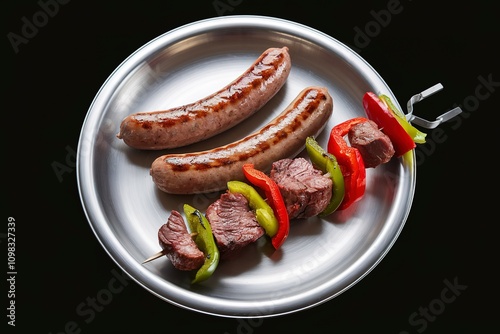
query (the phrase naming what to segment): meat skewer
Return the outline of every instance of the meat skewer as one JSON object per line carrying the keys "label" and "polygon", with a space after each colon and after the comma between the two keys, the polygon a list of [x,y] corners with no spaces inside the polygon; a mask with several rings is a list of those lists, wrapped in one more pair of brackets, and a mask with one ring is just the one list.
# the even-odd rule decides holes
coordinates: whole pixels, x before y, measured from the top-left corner
{"label": "meat skewer", "polygon": [[[326,174],[304,158],[300,157],[292,159],[286,158],[273,162],[269,177],[278,187],[288,214],[288,219],[302,219],[320,215],[330,204],[334,187],[332,175]],[[205,216],[211,228],[221,259],[234,259],[243,248],[257,240],[265,234],[265,230],[257,221],[255,213],[250,206],[249,201],[243,194],[229,190],[207,208]],[[175,267],[181,270],[194,270],[200,268],[205,255],[197,249],[194,241],[185,226],[181,215],[176,211],[172,211],[167,223],[161,226],[158,235],[159,240],[163,250],[146,259],[145,263],[166,255]],[[365,159],[369,162],[368,166],[373,167],[386,162],[391,158],[394,152],[386,135],[379,131],[375,123],[367,119],[358,118],[349,132],[349,141],[359,149]],[[320,149],[314,139],[310,137],[306,141],[309,148],[312,142],[316,144],[316,149]]]}
{"label": "meat skewer", "polygon": [[[288,214],[287,219],[306,218],[318,215],[327,215],[338,209],[345,209],[338,205],[344,201],[344,177],[354,176],[346,173],[345,167],[349,173],[358,171],[352,167],[362,168],[364,177],[364,168],[373,168],[390,160],[395,156],[401,157],[402,151],[397,152],[392,142],[398,138],[385,133],[387,129],[381,126],[381,122],[375,115],[384,114],[383,124],[389,124],[399,131],[391,118],[391,112],[397,113],[388,109],[382,104],[377,102],[368,107],[365,100],[365,108],[379,108],[375,110],[367,110],[367,114],[372,115],[378,122],[362,117],[355,118],[344,122],[334,127],[331,132],[327,152],[311,137],[306,138],[306,148],[312,163],[302,158],[282,159],[272,163],[269,179],[277,185]],[[228,192],[207,208],[207,223],[213,224],[214,238],[218,246],[223,250],[224,258],[232,258],[244,247],[260,238],[264,233],[263,229],[255,224],[256,220],[244,204],[244,196],[237,196]],[[182,255],[174,254],[179,249],[171,246],[146,259],[143,264],[165,255],[171,259],[182,259]],[[364,191],[364,180],[351,179],[354,183],[346,184],[346,192],[348,186],[355,186]],[[413,135],[412,140],[425,138],[416,131],[412,131]],[[372,93],[364,96],[367,101],[377,101]],[[245,168],[247,164],[243,166],[247,178],[258,174],[248,174]],[[244,221],[242,229],[238,227],[237,221]],[[341,187],[337,184],[339,174],[342,179]],[[244,240],[240,245],[234,245],[235,240]],[[342,161],[338,161],[333,152],[337,152]],[[334,192],[342,190],[341,197]],[[349,205],[357,199],[350,198]],[[359,159],[360,164],[351,164]],[[247,231],[252,231],[248,236],[244,235]],[[347,177],[346,182],[352,182]],[[266,195],[270,194],[268,189]],[[347,147],[350,151],[346,152]]]}
{"label": "meat skewer", "polygon": [[[207,208],[205,216],[211,226],[212,232],[222,259],[234,259],[240,251],[248,245],[256,241],[265,234],[265,230],[257,221],[255,213],[250,206],[248,199],[243,194],[227,191]],[[328,205],[332,186],[329,178],[313,167],[311,163],[301,157],[294,159],[285,159],[275,162],[276,166],[281,166],[279,172],[275,171],[276,180],[281,183],[282,194],[290,199],[287,209],[293,214],[292,218],[305,218],[313,216],[319,213]],[[142,262],[146,263],[166,255],[177,269],[188,267],[197,268],[190,265],[192,253],[190,249],[191,243],[187,242],[187,238],[192,236],[187,230],[180,227],[180,214],[176,211],[172,211],[167,223],[161,226],[157,234],[163,249]],[[290,180],[280,181],[277,173],[289,174],[303,174],[292,182],[297,183],[290,187]],[[301,192],[309,193],[310,198],[306,201],[301,201],[296,205],[291,202],[299,196],[297,192],[298,187]],[[179,263],[180,258],[190,263],[183,265]],[[175,248],[172,242],[176,240],[180,243]],[[296,185],[302,182],[300,186]]]}

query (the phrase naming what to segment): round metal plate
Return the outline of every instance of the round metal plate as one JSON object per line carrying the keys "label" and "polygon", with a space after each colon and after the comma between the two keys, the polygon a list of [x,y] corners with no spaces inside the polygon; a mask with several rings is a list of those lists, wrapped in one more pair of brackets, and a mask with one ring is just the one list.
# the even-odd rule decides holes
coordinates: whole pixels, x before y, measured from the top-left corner
{"label": "round metal plate", "polygon": [[414,156],[396,159],[386,164],[367,171],[367,185],[365,197],[347,210],[337,212],[326,219],[315,218],[292,222],[290,236],[279,252],[270,253],[269,241],[263,238],[246,249],[238,259],[221,262],[214,276],[201,284],[191,286],[189,274],[174,269],[166,256],[144,265],[143,260],[160,250],[157,239],[158,228],[165,223],[172,209],[181,210],[182,204],[188,203],[203,211],[219,194],[188,196],[169,195],[157,190],[149,174],[150,163],[165,151],[139,151],[130,148],[116,137],[122,118],[134,112],[158,110],[192,102],[221,88],[238,76],[267,48],[289,46],[292,62],[292,70],[284,87],[266,106],[249,119],[230,130],[207,141],[172,151],[177,152],[196,151],[210,148],[234,141],[260,128],[284,109],[303,88],[310,85],[322,85],[328,88],[334,100],[334,113],[322,134],[316,139],[326,148],[329,130],[336,124],[353,117],[365,115],[360,101],[367,90],[386,94],[398,103],[388,86],[372,67],[349,48],[333,38],[307,26],[275,18],[255,16],[228,16],[198,21],[170,31],[149,42],[131,55],[112,73],[97,94],[90,107],[82,128],[77,154],[77,176],[82,204],[90,225],[101,244],[117,265],[148,291],[174,305],[204,313],[229,317],[266,317],[294,312],[312,307],[333,298],[352,286],[373,269],[389,250],[401,231],[411,208],[415,187],[416,168]]}

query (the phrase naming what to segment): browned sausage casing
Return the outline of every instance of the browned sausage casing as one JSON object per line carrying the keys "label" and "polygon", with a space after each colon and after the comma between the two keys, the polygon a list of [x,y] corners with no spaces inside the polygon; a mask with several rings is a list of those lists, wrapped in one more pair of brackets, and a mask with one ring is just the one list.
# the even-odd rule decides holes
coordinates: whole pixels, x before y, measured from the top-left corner
{"label": "browned sausage casing", "polygon": [[257,60],[240,76],[225,87],[215,93],[193,103],[166,110],[147,112],[140,112],[127,116],[122,122],[117,137],[121,139],[128,145],[134,148],[148,150],[156,150],[180,147],[201,141],[224,131],[232,127],[252,115],[270,100],[283,86],[289,74],[291,66],[290,56],[287,47],[281,48],[270,48],[263,52]]}
{"label": "browned sausage casing", "polygon": [[316,136],[322,131],[333,112],[333,100],[326,88],[322,87],[308,87],[301,92],[282,113],[259,131],[233,143],[213,149],[200,152],[180,154],[169,154],[158,157],[152,164],[150,171],[153,180],[160,190],[173,194],[190,194],[211,192],[225,189],[228,181],[233,180],[244,180],[242,169],[243,164],[252,162],[257,169],[267,171],[271,166],[272,162],[297,155],[304,147],[307,136]]}

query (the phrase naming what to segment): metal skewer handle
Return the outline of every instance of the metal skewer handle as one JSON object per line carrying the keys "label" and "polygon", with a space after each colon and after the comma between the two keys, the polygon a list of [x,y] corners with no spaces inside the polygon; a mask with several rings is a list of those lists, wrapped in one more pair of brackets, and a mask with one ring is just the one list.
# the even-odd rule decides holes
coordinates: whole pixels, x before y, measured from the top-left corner
{"label": "metal skewer handle", "polygon": [[462,111],[460,107],[457,107],[450,110],[437,117],[435,121],[430,121],[417,116],[413,114],[413,105],[434,94],[443,89],[443,84],[439,83],[411,97],[407,104],[407,110],[406,119],[411,122],[428,129],[432,129],[436,127],[443,122],[447,121],[461,113]]}

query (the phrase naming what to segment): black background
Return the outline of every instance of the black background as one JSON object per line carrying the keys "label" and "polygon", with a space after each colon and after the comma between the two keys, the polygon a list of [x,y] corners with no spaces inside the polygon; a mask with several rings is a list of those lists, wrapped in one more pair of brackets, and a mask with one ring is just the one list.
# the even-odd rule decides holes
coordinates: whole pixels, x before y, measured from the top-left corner
{"label": "black background", "polygon": [[[2,167],[5,182],[4,226],[0,232],[3,258],[7,263],[7,217],[16,219],[16,327],[9,326],[6,308],[2,326],[10,333],[36,329],[35,333],[166,333],[174,331],[189,333],[245,333],[292,332],[299,328],[319,333],[485,333],[497,328],[498,286],[494,269],[498,263],[496,203],[497,167],[493,161],[498,154],[498,105],[500,93],[500,72],[497,66],[500,16],[490,1],[457,2],[453,1],[400,0],[397,12],[377,23],[396,1],[265,1],[235,0],[205,1],[71,1],[59,5],[58,10],[16,49],[8,38],[14,34],[21,36],[26,20],[32,22],[42,7],[38,1],[6,1],[2,7],[3,20],[4,99],[2,130],[4,153]],[[78,306],[105,289],[114,275],[122,273],[95,238],[84,215],[77,188],[74,153],[83,121],[94,96],[109,75],[127,56],[152,39],[176,27],[205,18],[245,14],[273,16],[299,22],[324,32],[353,48],[379,72],[403,105],[414,94],[440,82],[445,90],[418,105],[418,114],[431,119],[456,105],[462,105],[464,113],[456,119],[440,126],[439,132],[431,131],[429,143],[418,147],[417,188],[411,212],[402,233],[389,253],[373,271],[353,287],[335,299],[308,310],[274,318],[243,320],[215,317],[181,309],[157,298],[132,281],[126,281],[108,304],[90,318],[77,313]],[[433,318],[416,317],[417,323],[411,323],[408,318],[422,307],[438,307],[445,280],[462,286],[460,294]],[[3,306],[8,307],[7,288],[2,279]],[[58,176],[53,165],[66,166],[66,171]],[[363,39],[357,35],[359,30],[368,34]]]}

